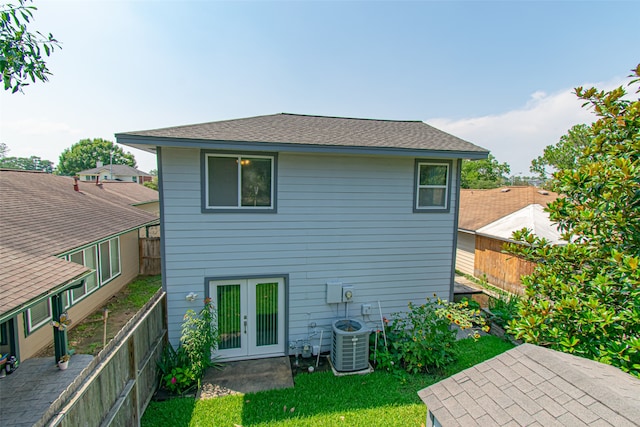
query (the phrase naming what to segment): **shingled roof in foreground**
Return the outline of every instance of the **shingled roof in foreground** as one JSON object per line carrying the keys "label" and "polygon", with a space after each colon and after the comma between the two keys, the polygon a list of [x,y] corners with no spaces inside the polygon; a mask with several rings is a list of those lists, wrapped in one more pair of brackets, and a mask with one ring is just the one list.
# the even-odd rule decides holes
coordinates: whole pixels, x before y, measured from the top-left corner
{"label": "shingled roof in foreground", "polygon": [[510,426],[636,426],[640,416],[640,380],[614,367],[587,359],[530,344],[523,344],[484,362],[476,365],[424,389],[418,393],[428,409],[443,427]]}
{"label": "shingled roof in foreground", "polygon": [[488,151],[469,142],[428,125],[419,121],[380,120],[289,114],[277,114],[142,131],[127,132],[116,134],[117,142],[154,152],[156,145],[172,146],[178,143],[193,147],[195,142],[233,142],[237,144],[261,144],[284,150],[302,146],[345,148],[376,149],[385,150],[440,151],[452,153],[456,156],[470,158],[486,158]]}

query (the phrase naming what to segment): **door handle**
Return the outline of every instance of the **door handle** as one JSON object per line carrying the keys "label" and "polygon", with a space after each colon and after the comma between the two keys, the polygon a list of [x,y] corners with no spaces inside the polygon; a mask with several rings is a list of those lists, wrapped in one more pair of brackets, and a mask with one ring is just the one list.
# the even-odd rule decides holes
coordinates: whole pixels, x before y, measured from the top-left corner
{"label": "door handle", "polygon": [[244,316],[244,333],[247,334],[247,316]]}

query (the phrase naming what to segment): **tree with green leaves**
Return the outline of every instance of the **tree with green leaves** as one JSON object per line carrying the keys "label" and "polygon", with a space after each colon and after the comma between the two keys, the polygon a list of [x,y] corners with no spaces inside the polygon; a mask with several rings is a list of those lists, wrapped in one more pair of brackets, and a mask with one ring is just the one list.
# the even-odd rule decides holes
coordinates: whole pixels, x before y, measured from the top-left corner
{"label": "tree with green leaves", "polygon": [[60,48],[60,44],[51,34],[45,35],[39,32],[29,32],[27,26],[33,18],[33,12],[38,8],[27,4],[28,0],[18,0],[18,4],[4,4],[0,6],[0,74],[6,90],[11,90],[13,94],[18,91],[22,92],[24,87],[30,84],[28,78],[34,83],[38,80],[46,82],[51,74],[43,58],[43,54],[49,56],[56,47]]}
{"label": "tree with green leaves", "polygon": [[48,160],[44,160],[37,156],[31,156],[29,157],[5,157],[0,160],[0,168],[24,170],[42,171],[48,173],[52,173],[54,168],[52,162]]}
{"label": "tree with green leaves", "polygon": [[[526,295],[519,304],[519,319],[510,322],[509,329],[516,338],[616,366],[636,376],[640,376],[640,99],[627,100],[625,88],[619,87],[608,92],[577,87],[575,94],[592,108],[598,119],[588,128],[589,137],[574,166],[554,173],[554,185],[563,196],[548,206],[551,220],[557,223],[567,244],[554,246],[525,230],[513,234],[515,238],[525,245],[507,245],[507,250],[537,263],[533,274],[522,277]],[[630,88],[640,83],[640,64],[631,75]]]}
{"label": "tree with green leaves", "polygon": [[53,173],[53,163],[48,160],[44,160],[37,156],[31,156],[27,158],[23,157],[8,157],[7,155],[10,150],[6,144],[0,142],[0,168],[24,170],[29,170],[42,171],[48,173]]}
{"label": "tree with green leaves", "polygon": [[580,124],[572,127],[566,135],[562,136],[556,145],[550,145],[545,148],[542,155],[531,161],[530,171],[539,175],[541,179],[548,179],[554,171],[558,171],[566,169],[573,169],[577,166],[577,162],[581,157],[582,151],[588,144],[590,140],[590,127],[584,124]]}
{"label": "tree with green leaves", "polygon": [[83,170],[91,169],[96,167],[98,161],[105,165],[110,164],[121,164],[136,167],[136,161],[134,155],[128,152],[126,154],[123,149],[112,142],[98,138],[93,139],[84,139],[64,150],[59,157],[59,163],[55,173],[62,175],[72,176]]}
{"label": "tree with green leaves", "polygon": [[510,172],[510,166],[506,163],[499,163],[490,153],[487,159],[471,161],[467,160],[463,160],[461,175],[461,187],[466,188],[481,189],[496,188],[504,184],[507,179],[506,177]]}

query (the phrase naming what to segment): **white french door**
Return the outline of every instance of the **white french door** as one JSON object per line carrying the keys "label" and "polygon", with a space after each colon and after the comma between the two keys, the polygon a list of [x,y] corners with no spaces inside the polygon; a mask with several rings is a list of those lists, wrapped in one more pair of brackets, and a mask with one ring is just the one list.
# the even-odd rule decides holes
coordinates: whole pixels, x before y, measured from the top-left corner
{"label": "white french door", "polygon": [[285,315],[284,278],[266,278],[264,279],[243,279],[210,281],[210,293],[217,312],[217,323],[219,335],[218,349],[215,353],[222,359],[237,359],[285,355]]}

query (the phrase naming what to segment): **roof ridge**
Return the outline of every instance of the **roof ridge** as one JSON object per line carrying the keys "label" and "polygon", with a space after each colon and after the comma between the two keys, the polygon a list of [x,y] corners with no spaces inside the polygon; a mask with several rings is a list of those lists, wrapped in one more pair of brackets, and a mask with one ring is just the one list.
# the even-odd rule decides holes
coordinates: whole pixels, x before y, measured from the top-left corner
{"label": "roof ridge", "polygon": [[356,117],[332,116],[319,115],[309,114],[305,114],[289,113],[283,112],[278,115],[283,115],[305,117],[325,118],[334,119],[357,120],[388,122],[416,123],[425,123],[420,120],[405,120],[383,119],[366,118]]}

